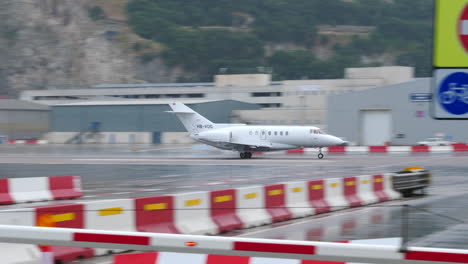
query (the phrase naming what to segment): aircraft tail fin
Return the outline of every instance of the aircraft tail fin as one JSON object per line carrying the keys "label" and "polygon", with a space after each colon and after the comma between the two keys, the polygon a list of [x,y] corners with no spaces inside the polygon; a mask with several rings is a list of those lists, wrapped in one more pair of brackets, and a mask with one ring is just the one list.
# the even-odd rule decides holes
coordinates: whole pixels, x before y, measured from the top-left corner
{"label": "aircraft tail fin", "polygon": [[188,132],[192,134],[196,134],[200,132],[214,128],[215,124],[190,108],[184,104],[179,102],[176,102],[169,104],[173,111],[167,111],[173,113],[177,116],[184,126]]}

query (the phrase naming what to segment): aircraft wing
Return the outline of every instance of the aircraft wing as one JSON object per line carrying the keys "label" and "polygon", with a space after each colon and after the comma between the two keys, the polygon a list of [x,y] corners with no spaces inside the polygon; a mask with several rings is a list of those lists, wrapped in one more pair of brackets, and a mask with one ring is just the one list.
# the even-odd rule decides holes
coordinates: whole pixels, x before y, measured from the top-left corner
{"label": "aircraft wing", "polygon": [[261,142],[254,142],[244,141],[242,142],[232,142],[226,143],[232,145],[234,149],[251,149],[249,150],[254,151],[256,150],[261,151],[270,150],[272,146],[269,144]]}

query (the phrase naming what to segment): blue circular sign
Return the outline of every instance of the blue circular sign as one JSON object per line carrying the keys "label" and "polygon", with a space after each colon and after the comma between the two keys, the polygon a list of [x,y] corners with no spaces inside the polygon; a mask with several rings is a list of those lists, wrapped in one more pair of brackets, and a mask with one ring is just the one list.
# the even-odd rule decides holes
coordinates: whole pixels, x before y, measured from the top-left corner
{"label": "blue circular sign", "polygon": [[438,94],[437,93],[439,104],[448,112],[455,115],[462,115],[468,113],[468,73],[462,72],[457,72],[449,75],[443,80],[439,87]]}

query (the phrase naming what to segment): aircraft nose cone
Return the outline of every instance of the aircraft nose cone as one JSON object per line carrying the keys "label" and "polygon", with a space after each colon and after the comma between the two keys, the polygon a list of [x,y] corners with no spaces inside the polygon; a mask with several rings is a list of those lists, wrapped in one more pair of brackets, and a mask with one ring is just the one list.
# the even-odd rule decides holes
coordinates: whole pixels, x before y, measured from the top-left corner
{"label": "aircraft nose cone", "polygon": [[332,136],[331,140],[329,141],[331,141],[331,145],[334,146],[344,146],[348,143],[347,142],[337,137]]}

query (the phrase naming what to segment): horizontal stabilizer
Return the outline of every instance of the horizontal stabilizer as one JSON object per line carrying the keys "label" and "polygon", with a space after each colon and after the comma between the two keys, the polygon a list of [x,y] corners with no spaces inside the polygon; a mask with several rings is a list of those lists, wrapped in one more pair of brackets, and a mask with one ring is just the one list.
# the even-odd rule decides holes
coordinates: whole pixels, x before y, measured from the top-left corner
{"label": "horizontal stabilizer", "polygon": [[175,114],[195,114],[194,112],[190,112],[178,111],[163,111],[165,112]]}

